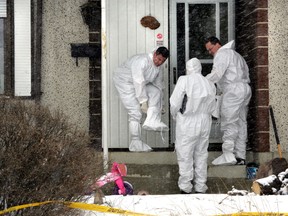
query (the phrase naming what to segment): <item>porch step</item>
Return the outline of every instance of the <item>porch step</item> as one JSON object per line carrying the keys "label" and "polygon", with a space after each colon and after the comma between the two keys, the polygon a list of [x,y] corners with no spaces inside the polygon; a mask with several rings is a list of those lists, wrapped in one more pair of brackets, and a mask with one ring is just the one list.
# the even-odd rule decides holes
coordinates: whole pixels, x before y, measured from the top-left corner
{"label": "porch step", "polygon": [[[152,175],[168,176],[172,174],[178,176],[178,166],[177,162],[176,153],[172,152],[155,152],[143,153],[121,152],[112,152],[109,156],[109,160],[114,162],[123,163],[127,164],[128,171],[128,175],[144,176],[148,176],[152,173],[154,174]],[[211,161],[220,154],[211,152],[210,151],[208,161],[208,177],[223,178],[246,178],[246,167],[242,165],[236,166],[215,166],[211,165]]]}
{"label": "porch step", "polygon": [[[129,182],[133,185],[135,194],[142,190],[148,191],[151,194],[179,194],[178,181],[179,174],[177,160],[175,152],[154,152],[144,153],[122,152],[109,152],[108,157],[108,163],[115,162],[127,164],[127,176],[123,179]],[[208,189],[206,193],[210,194],[217,193],[215,194],[223,193],[225,194],[233,188],[250,191],[253,181],[246,178],[246,166],[214,166],[210,163],[221,154],[221,151],[215,152],[210,151],[208,159],[208,176],[207,183]],[[278,154],[274,155],[271,153],[267,153],[255,154],[251,152],[247,152],[247,162],[251,162],[254,161],[262,163],[267,161],[274,157],[278,157]],[[115,186],[112,184],[108,184],[103,189],[106,194],[111,194],[111,189]],[[284,153],[283,157],[288,158],[288,154]]]}
{"label": "porch step", "polygon": [[[178,165],[158,164],[152,165],[142,164],[144,165],[136,164],[127,164],[127,176],[124,177],[124,181],[127,181],[133,185],[134,190],[134,194],[136,194],[140,191],[147,191],[151,194],[157,195],[164,194],[179,194],[178,181],[179,174],[178,173]],[[217,166],[218,167],[213,166],[208,168],[208,174],[207,183],[208,189],[206,193],[212,194],[218,193],[216,194],[223,193],[225,194],[229,191],[234,187],[240,190],[246,190],[251,191],[252,181],[245,178],[244,167],[246,166],[227,166],[223,167]],[[109,186],[105,186],[104,190],[106,194],[110,194],[112,190],[113,184],[109,184]]]}
{"label": "porch step", "polygon": [[[154,173],[156,174],[160,174],[162,169],[166,169],[170,164],[176,166],[178,176],[178,167],[177,160],[175,152],[145,152],[141,153],[137,152],[109,152],[109,161],[115,161],[119,163],[123,163],[133,165],[134,168],[137,165],[142,165],[137,167],[134,172],[139,173],[136,175],[140,175],[147,169],[148,165],[153,165],[148,169],[150,169],[158,165],[162,165],[158,172]],[[246,178],[246,167],[242,165],[240,166],[215,166],[211,165],[212,160],[217,157],[221,153],[217,152],[209,152],[208,165],[208,177],[223,178]],[[130,169],[128,166],[128,174],[130,173]],[[149,175],[149,172],[146,174]]]}
{"label": "porch step", "polygon": [[[141,165],[137,164],[126,164],[127,166],[127,177],[134,178],[132,177],[152,178],[156,178],[163,179],[161,178],[173,179],[173,178],[177,179],[179,175],[178,172],[178,165],[171,165],[167,164],[159,165],[149,165],[145,164]],[[238,166],[234,165],[236,166],[208,166],[208,172],[207,177],[212,178],[241,178],[245,179],[246,177],[246,167],[242,165],[243,166]]]}
{"label": "porch step", "polygon": [[221,178],[246,178],[246,166],[244,165],[223,166],[217,166],[209,165],[208,168],[208,177]]}

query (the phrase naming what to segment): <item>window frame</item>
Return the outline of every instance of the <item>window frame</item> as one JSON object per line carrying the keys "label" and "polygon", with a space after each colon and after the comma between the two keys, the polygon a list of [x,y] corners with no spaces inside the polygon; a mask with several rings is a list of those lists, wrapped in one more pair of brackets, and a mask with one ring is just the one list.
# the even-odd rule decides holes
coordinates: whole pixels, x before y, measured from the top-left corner
{"label": "window frame", "polygon": [[[220,3],[228,3],[228,18],[229,16],[228,23],[228,41],[235,39],[235,0],[170,0],[171,9],[170,12],[170,17],[174,13],[175,13],[177,3],[184,3],[185,5],[185,28],[188,29],[188,23],[189,19],[188,12],[188,5],[191,4],[215,4],[216,6],[216,37],[220,38]],[[186,61],[188,60],[189,52],[189,44],[188,44],[186,45],[185,46],[185,51]],[[212,63],[213,59],[198,59],[203,63]],[[173,51],[171,52],[178,50],[172,46],[176,46],[174,43],[174,45],[170,43],[171,47],[169,48]],[[185,33],[185,41],[189,41],[189,35]],[[176,39],[172,37],[170,40],[175,41]],[[172,22],[176,23],[176,19]],[[176,53],[171,53],[174,54]]]}
{"label": "window frame", "polygon": [[[183,75],[183,70],[179,70],[179,66],[177,56],[178,56],[177,33],[178,26],[177,25],[177,4],[185,4],[184,18],[185,26],[185,36],[184,34],[185,42],[185,48],[181,49],[181,51],[183,50],[185,57],[185,62],[187,62],[189,58],[189,27],[188,23],[189,19],[189,4],[216,4],[216,30],[215,28],[216,35],[214,35],[220,39],[220,3],[228,3],[228,41],[235,39],[235,0],[170,0],[169,3],[170,29],[170,34],[169,32],[170,40],[170,48],[170,76],[169,91],[172,92],[174,88],[179,76]],[[220,131],[220,127],[218,123],[213,119],[211,130],[212,135],[212,126],[218,135],[208,137],[210,144],[217,144],[216,146],[218,149],[218,144],[222,143],[222,135],[217,131]],[[202,64],[202,74],[211,70],[210,66],[212,66],[213,62],[213,58],[211,55],[211,59],[199,59]],[[172,130],[170,134],[171,140],[175,140],[175,131]],[[174,120],[170,119],[171,124],[171,128],[175,127]],[[204,40],[203,45],[204,47]]]}
{"label": "window frame", "polygon": [[4,20],[4,63],[4,93],[0,95],[0,96],[17,97],[24,99],[31,99],[40,100],[41,94],[41,59],[42,27],[42,1],[36,0],[31,0],[31,4],[30,8],[31,12],[31,67],[31,92],[30,96],[15,96],[15,65],[14,67],[15,59],[14,60],[15,53],[15,46],[14,15],[14,6],[15,0],[8,0],[7,3],[7,16]]}
{"label": "window frame", "polygon": [[14,68],[14,15],[13,17],[14,11],[14,0],[11,0],[7,1],[7,17],[2,19],[4,19],[4,72],[4,95],[9,96],[14,96],[14,72],[13,74]]}

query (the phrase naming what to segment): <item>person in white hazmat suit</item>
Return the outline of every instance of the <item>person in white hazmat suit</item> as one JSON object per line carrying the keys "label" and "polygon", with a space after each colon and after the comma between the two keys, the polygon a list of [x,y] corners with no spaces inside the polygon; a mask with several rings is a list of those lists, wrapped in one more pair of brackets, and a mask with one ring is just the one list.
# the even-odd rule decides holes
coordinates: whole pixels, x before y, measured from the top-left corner
{"label": "person in white hazmat suit", "polygon": [[[179,77],[173,92],[170,98],[170,111],[173,118],[176,122],[176,134],[175,147],[179,169],[178,187],[182,193],[192,193],[193,185],[191,181],[194,183],[194,188],[196,193],[205,193],[208,188],[206,184],[207,178],[207,166],[208,152],[209,138],[212,121],[212,114],[216,106],[216,101],[215,97],[216,93],[216,88],[214,84],[206,79],[201,73],[202,67],[200,62],[197,58],[193,58],[186,62],[186,75]],[[186,107],[183,103],[183,99],[187,96]]]}
{"label": "person in white hazmat suit", "polygon": [[169,50],[165,47],[159,47],[151,53],[134,55],[127,60],[114,71],[113,81],[116,88],[118,90],[119,96],[125,108],[127,109],[129,117],[129,130],[131,138],[131,142],[129,146],[129,151],[144,152],[150,151],[153,149],[141,140],[141,129],[140,122],[142,117],[142,113],[147,113],[147,116],[143,124],[143,129],[155,131],[168,131],[168,126],[161,121],[163,92],[163,78],[161,66],[169,56]]}
{"label": "person in white hazmat suit", "polygon": [[248,106],[251,96],[251,89],[249,85],[250,81],[249,74],[249,69],[243,57],[234,50],[235,44],[233,40],[222,46],[218,38],[212,36],[205,41],[205,47],[210,54],[214,56],[213,61],[213,68],[210,74],[205,77],[214,83],[216,83],[218,88],[222,91],[221,107],[220,114],[221,129],[223,132],[222,143],[222,155],[212,161],[212,164],[217,165],[245,165],[246,155],[247,127],[247,118]]}

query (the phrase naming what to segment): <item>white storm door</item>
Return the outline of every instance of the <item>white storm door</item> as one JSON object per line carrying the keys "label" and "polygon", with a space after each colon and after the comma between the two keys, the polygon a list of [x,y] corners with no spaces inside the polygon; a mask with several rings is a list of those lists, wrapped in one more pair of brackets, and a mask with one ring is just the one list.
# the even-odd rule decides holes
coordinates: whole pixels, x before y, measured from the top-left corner
{"label": "white storm door", "polygon": [[[127,111],[124,107],[114,86],[112,78],[114,70],[128,58],[135,54],[148,53],[155,49],[156,46],[161,45],[168,47],[168,0],[109,0],[107,3],[107,13],[106,17],[107,21],[107,36],[105,39],[107,42],[107,83],[108,88],[107,93],[108,97],[107,104],[107,113],[108,117],[107,122],[107,142],[108,148],[121,149],[128,149],[130,142]],[[153,148],[167,148],[169,145],[169,132],[155,132],[142,130],[142,140]],[[164,78],[163,82],[165,87],[164,94],[164,101],[167,112],[162,117],[163,123],[169,124],[168,100],[169,96],[169,74],[168,76],[169,61],[166,61],[163,65]],[[141,18],[148,15],[154,16],[160,22],[160,27],[155,30],[143,27],[140,22]]]}

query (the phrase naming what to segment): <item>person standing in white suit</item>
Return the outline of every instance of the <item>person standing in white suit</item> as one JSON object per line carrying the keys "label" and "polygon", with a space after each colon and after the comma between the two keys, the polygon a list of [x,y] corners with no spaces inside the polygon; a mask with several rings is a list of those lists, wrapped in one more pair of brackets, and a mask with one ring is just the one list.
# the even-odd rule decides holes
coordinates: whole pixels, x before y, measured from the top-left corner
{"label": "person standing in white suit", "polygon": [[143,124],[143,129],[155,131],[167,131],[169,127],[161,121],[162,100],[163,96],[162,71],[161,66],[169,56],[169,50],[165,47],[160,47],[151,53],[134,55],[127,60],[114,71],[113,81],[123,105],[127,109],[129,117],[129,130],[131,138],[131,142],[129,146],[129,150],[139,152],[151,151],[153,149],[141,140],[141,131],[140,122],[142,117],[142,113],[147,113],[147,117]]}
{"label": "person standing in white suit", "polygon": [[206,48],[209,53],[214,56],[213,63],[213,68],[210,74],[205,77],[214,83],[216,83],[218,88],[222,91],[222,98],[220,115],[221,129],[223,132],[222,143],[222,150],[223,154],[211,162],[215,165],[232,165],[236,164],[241,165],[245,165],[246,155],[247,127],[247,118],[248,106],[251,96],[251,89],[249,85],[250,81],[249,74],[249,69],[243,57],[234,50],[235,44],[233,40],[223,46],[217,37],[212,36],[205,41]]}
{"label": "person standing in white suit", "polygon": [[[173,92],[170,98],[170,111],[173,118],[176,122],[176,134],[175,147],[179,169],[178,187],[182,193],[187,194],[192,193],[193,185],[196,193],[205,193],[208,188],[206,184],[207,178],[207,166],[208,152],[209,138],[212,121],[212,114],[216,106],[216,101],[215,97],[216,93],[216,88],[214,84],[206,79],[201,73],[202,68],[201,63],[197,58],[193,58],[186,62],[186,75],[180,76],[177,82]],[[184,97],[186,102],[183,103]]]}

